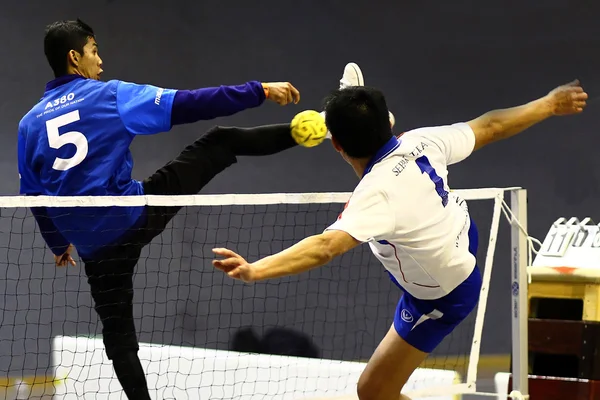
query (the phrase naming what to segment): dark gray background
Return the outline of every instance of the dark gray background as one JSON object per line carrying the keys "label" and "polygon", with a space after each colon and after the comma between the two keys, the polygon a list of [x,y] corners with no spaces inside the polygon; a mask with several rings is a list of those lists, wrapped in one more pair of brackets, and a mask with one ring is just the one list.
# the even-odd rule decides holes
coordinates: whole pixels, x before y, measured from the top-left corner
{"label": "dark gray background", "polygon": [[[177,154],[182,147],[215,123],[249,125],[289,121],[297,111],[319,107],[321,98],[337,85],[345,62],[357,61],[364,70],[366,83],[383,89],[397,121],[396,131],[467,120],[489,110],[527,102],[572,79],[580,78],[592,98],[600,96],[600,5],[593,1],[398,1],[316,0],[290,1],[144,1],[119,0],[92,3],[58,0],[50,1],[5,2],[0,13],[0,79],[3,99],[0,103],[0,161],[4,179],[0,181],[1,194],[17,194],[16,135],[18,121],[41,96],[45,82],[53,78],[43,55],[43,27],[52,20],[81,17],[95,28],[104,64],[105,77],[176,88],[187,88],[240,83],[254,79],[266,81],[290,80],[302,93],[301,104],[284,108],[271,104],[224,119],[175,128],[169,133],[134,140],[135,178],[145,177]],[[368,357],[388,326],[398,294],[365,248],[348,255],[341,263],[331,268],[303,277],[245,287],[212,273],[206,250],[213,244],[227,244],[244,249],[239,243],[248,239],[250,256],[265,255],[324,227],[340,210],[335,204],[310,221],[302,209],[279,209],[279,216],[268,223],[264,212],[277,214],[277,209],[185,209],[171,230],[150,248],[136,278],[136,300],[143,341],[225,348],[233,328],[246,324],[292,326],[314,336],[326,356],[352,359]],[[584,115],[550,120],[511,140],[486,148],[451,169],[451,188],[521,186],[529,189],[529,228],[540,239],[557,216],[595,217],[599,194],[600,164],[597,160],[600,101],[592,99]],[[57,334],[87,334],[99,331],[81,270],[56,270],[49,262],[50,257],[25,211],[2,210],[1,245],[7,276],[0,281],[0,372],[13,374],[48,366],[48,339]],[[315,149],[296,148],[268,158],[243,159],[206,186],[204,193],[351,191],[358,180],[327,143]],[[509,269],[508,228],[502,227],[482,348],[485,353],[509,353]],[[463,352],[468,334],[457,332],[441,352]],[[485,239],[490,207],[471,205]],[[289,232],[285,234],[269,227],[278,225],[282,217]],[[343,334],[344,341],[333,340]]]}

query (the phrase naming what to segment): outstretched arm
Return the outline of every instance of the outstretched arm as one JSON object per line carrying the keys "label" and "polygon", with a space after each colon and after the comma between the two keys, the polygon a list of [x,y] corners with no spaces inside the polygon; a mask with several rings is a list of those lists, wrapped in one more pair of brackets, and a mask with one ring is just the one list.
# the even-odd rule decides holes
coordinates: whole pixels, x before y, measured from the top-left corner
{"label": "outstretched arm", "polygon": [[231,115],[246,109],[257,107],[263,103],[266,98],[282,105],[298,102],[300,98],[298,90],[287,82],[272,83],[264,84],[253,80],[243,85],[208,88],[193,90],[181,90],[165,89],[150,85],[142,85],[126,82],[118,81],[115,89],[116,105],[121,121],[128,132],[134,135],[146,135],[169,131],[173,125],[184,124]]}
{"label": "outstretched arm", "polygon": [[274,255],[266,257],[254,263],[250,264],[239,255],[230,250],[221,248],[213,249],[213,253],[226,258],[222,260],[214,260],[213,265],[233,278],[248,282],[298,274],[326,264],[336,257],[365,242],[382,239],[386,235],[390,233],[394,225],[394,215],[391,211],[384,192],[368,186],[363,186],[359,184],[339,217],[324,233],[308,237],[293,246]]}
{"label": "outstretched arm", "polygon": [[536,124],[552,116],[570,115],[581,113],[585,107],[588,96],[580,85],[580,81],[576,80],[568,84],[558,87],[543,97],[521,106],[491,111],[467,123],[475,133],[475,142],[474,151],[488,144],[511,137]]}
{"label": "outstretched arm", "polygon": [[270,83],[263,83],[252,81],[242,85],[213,87],[191,90],[178,90],[175,94],[172,107],[171,124],[175,125],[191,123],[201,120],[207,120],[232,115],[238,112],[261,105],[266,99],[271,100],[281,105],[286,105],[293,102],[298,103],[300,99],[300,95],[297,89],[288,82]]}
{"label": "outstretched arm", "polygon": [[250,264],[242,257],[229,249],[221,248],[212,249],[214,253],[225,258],[221,260],[214,260],[213,265],[224,272],[229,276],[246,282],[250,282],[269,279],[298,274],[326,264],[336,257],[352,249],[361,243],[344,231],[332,230],[321,234],[308,237],[289,248],[274,255],[269,256]]}

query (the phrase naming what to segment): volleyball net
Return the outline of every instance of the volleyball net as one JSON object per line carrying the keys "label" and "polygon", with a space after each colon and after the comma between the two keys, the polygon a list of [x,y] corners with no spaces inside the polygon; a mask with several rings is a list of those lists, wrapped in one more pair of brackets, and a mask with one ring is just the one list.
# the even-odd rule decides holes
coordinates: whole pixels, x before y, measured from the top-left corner
{"label": "volleyball net", "polygon": [[[0,256],[5,272],[0,279],[0,399],[125,399],[119,384],[102,347],[101,330],[81,263],[75,268],[56,268],[29,208],[34,207],[59,207],[68,214],[73,207],[131,207],[153,205],[182,207],[165,231],[143,250],[134,278],[134,312],[140,345],[139,352],[153,399],[289,399],[330,398],[356,394],[356,383],[370,355],[389,328],[401,293],[366,246],[358,247],[324,267],[302,275],[248,285],[232,280],[211,265],[213,247],[227,247],[253,260],[281,251],[307,236],[321,232],[339,215],[350,193],[289,193],[281,194],[96,197],[0,197]],[[527,394],[526,268],[528,257],[526,190],[517,188],[501,189],[456,190],[465,199],[481,233],[478,263],[483,272],[483,285],[479,307],[446,339],[411,378],[404,392],[415,398],[455,399],[466,393],[478,393],[477,380],[484,324],[503,311],[486,312],[493,265],[511,269],[512,280],[501,284],[498,296],[506,298],[506,314],[510,309],[512,324],[500,326],[512,337],[513,387],[518,392]],[[510,224],[501,224],[503,211]]]}

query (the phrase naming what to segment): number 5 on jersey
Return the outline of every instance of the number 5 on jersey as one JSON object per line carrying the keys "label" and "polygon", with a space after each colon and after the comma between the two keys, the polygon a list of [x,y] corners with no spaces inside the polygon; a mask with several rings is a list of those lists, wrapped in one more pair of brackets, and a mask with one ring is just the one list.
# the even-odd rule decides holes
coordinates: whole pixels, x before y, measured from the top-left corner
{"label": "number 5 on jersey", "polygon": [[86,158],[88,151],[88,142],[86,138],[81,132],[75,131],[69,131],[60,135],[59,129],[80,120],[79,109],[49,120],[46,123],[47,135],[50,148],[57,150],[66,145],[70,144],[75,146],[76,152],[71,158],[65,159],[57,157],[53,164],[53,169],[63,171],[70,169],[80,164]]}

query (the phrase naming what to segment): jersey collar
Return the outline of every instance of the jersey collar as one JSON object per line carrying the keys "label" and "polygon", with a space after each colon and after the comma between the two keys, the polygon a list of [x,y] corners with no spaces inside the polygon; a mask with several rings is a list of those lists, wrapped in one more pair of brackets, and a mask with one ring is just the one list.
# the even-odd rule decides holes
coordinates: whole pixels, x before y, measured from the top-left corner
{"label": "jersey collar", "polygon": [[376,164],[381,161],[386,157],[392,152],[400,146],[401,140],[393,135],[389,141],[380,148],[371,159],[367,165],[365,169],[363,176],[369,173],[374,166]]}
{"label": "jersey collar", "polygon": [[68,74],[70,75],[65,75],[48,82],[46,85],[46,92],[47,92],[65,84],[73,81],[79,79],[85,79],[83,76],[74,74]]}

